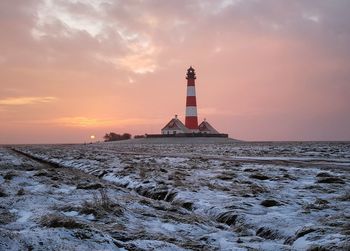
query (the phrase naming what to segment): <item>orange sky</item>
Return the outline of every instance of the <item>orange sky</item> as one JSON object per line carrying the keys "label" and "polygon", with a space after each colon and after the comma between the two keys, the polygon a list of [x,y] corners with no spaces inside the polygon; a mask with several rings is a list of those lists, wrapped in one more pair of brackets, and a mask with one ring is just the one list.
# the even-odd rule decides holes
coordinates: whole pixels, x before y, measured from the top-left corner
{"label": "orange sky", "polygon": [[100,139],[107,132],[139,134],[156,133],[176,114],[184,121],[186,87],[185,71],[191,64],[196,69],[197,77],[196,85],[199,120],[205,118],[220,131],[229,133],[231,137],[246,140],[350,140],[350,15],[350,1],[332,0],[288,1],[270,0],[233,0],[155,1],[67,0],[63,1],[43,0],[0,0],[0,144],[15,143],[41,143],[88,142],[91,134]]}

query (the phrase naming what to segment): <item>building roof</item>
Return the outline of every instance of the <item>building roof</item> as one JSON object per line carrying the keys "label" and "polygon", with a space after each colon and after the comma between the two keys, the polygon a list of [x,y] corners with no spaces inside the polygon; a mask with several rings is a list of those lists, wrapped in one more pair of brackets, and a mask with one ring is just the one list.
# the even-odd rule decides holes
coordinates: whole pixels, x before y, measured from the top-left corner
{"label": "building roof", "polygon": [[219,134],[219,132],[214,128],[205,120],[199,125],[199,131],[201,132],[205,132],[215,134]]}
{"label": "building roof", "polygon": [[182,133],[189,133],[191,132],[177,117],[176,115],[175,118],[171,119],[162,130],[180,130],[184,132]]}

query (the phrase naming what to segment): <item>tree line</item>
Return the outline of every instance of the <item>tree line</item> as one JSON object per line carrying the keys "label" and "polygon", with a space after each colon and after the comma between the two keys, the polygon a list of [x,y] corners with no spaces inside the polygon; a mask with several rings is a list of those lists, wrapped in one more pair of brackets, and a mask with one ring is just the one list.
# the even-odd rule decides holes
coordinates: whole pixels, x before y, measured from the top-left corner
{"label": "tree line", "polygon": [[[106,133],[103,138],[105,142],[114,141],[126,140],[131,139],[132,135],[128,133],[119,134],[112,132],[108,133]],[[135,135],[134,138],[143,138],[146,136],[142,135]]]}

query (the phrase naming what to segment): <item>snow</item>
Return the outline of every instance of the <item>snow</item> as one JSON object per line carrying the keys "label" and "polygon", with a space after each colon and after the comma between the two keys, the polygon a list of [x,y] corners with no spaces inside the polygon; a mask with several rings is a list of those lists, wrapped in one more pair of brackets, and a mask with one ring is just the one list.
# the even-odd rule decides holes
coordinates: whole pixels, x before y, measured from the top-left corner
{"label": "snow", "polygon": [[66,194],[72,193],[71,192],[76,189],[76,187],[74,186],[70,186],[64,185],[54,191],[57,193],[61,193]]}
{"label": "snow", "polygon": [[[16,217],[15,221],[6,225],[5,229],[21,229],[25,232],[30,227],[36,229],[35,236],[31,235],[27,239],[48,238],[44,237],[45,232],[49,235],[59,229],[46,229],[41,227],[38,220],[42,216],[54,211],[83,223],[102,234],[105,244],[98,246],[98,233],[88,233],[92,236],[91,243],[82,246],[77,239],[73,238],[75,230],[60,229],[62,236],[71,233],[66,244],[76,248],[102,247],[108,250],[118,247],[111,243],[117,243],[122,248],[128,249],[185,250],[191,249],[222,250],[305,250],[312,246],[333,247],[344,249],[350,245],[347,224],[350,213],[350,203],[348,198],[350,193],[350,143],[285,143],[179,144],[131,144],[47,145],[20,146],[16,149],[50,162],[58,164],[62,167],[54,170],[46,177],[35,177],[36,171],[23,171],[17,169],[24,165],[39,165],[4,148],[0,148],[0,166],[9,165],[14,161],[18,175],[10,181],[0,180],[0,185],[12,193],[10,197],[0,198]],[[94,190],[75,189],[81,181],[92,183],[102,183],[111,199],[122,208],[123,213],[114,215],[110,213],[101,219],[90,213],[79,213],[85,201],[92,201],[98,192]],[[319,174],[341,178],[342,183],[320,183]],[[80,170],[86,173],[77,179],[65,174],[69,170]],[[13,200],[19,187],[23,187],[28,192],[21,199]],[[274,201],[278,204],[269,207],[262,204],[264,200]],[[304,228],[309,228],[313,231],[298,235]],[[2,176],[8,171],[0,169]],[[51,177],[59,177],[58,182]]]}
{"label": "snow", "polygon": [[138,247],[143,250],[150,250],[169,251],[181,251],[186,250],[175,245],[167,243],[162,241],[154,240],[138,240],[130,242]]}
{"label": "snow", "polygon": [[18,213],[19,219],[18,217],[17,222],[22,223],[23,223],[27,222],[30,217],[32,216],[32,212],[28,211],[19,211]]}
{"label": "snow", "polygon": [[63,212],[63,214],[67,216],[72,216],[70,217],[74,216],[78,216],[79,214],[79,212],[75,211],[69,211],[67,212]]}

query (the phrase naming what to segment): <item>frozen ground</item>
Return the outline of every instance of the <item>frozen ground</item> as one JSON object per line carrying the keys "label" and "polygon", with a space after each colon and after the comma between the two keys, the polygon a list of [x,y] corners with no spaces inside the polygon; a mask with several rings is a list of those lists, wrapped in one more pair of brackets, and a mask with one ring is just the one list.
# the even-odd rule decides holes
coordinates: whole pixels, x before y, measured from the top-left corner
{"label": "frozen ground", "polygon": [[156,141],[147,144],[144,140],[131,142],[78,145],[32,145],[11,147],[20,152],[4,147],[0,149],[0,250],[205,250],[350,250],[350,143],[251,143],[222,141],[213,143],[179,141],[173,144]]}

